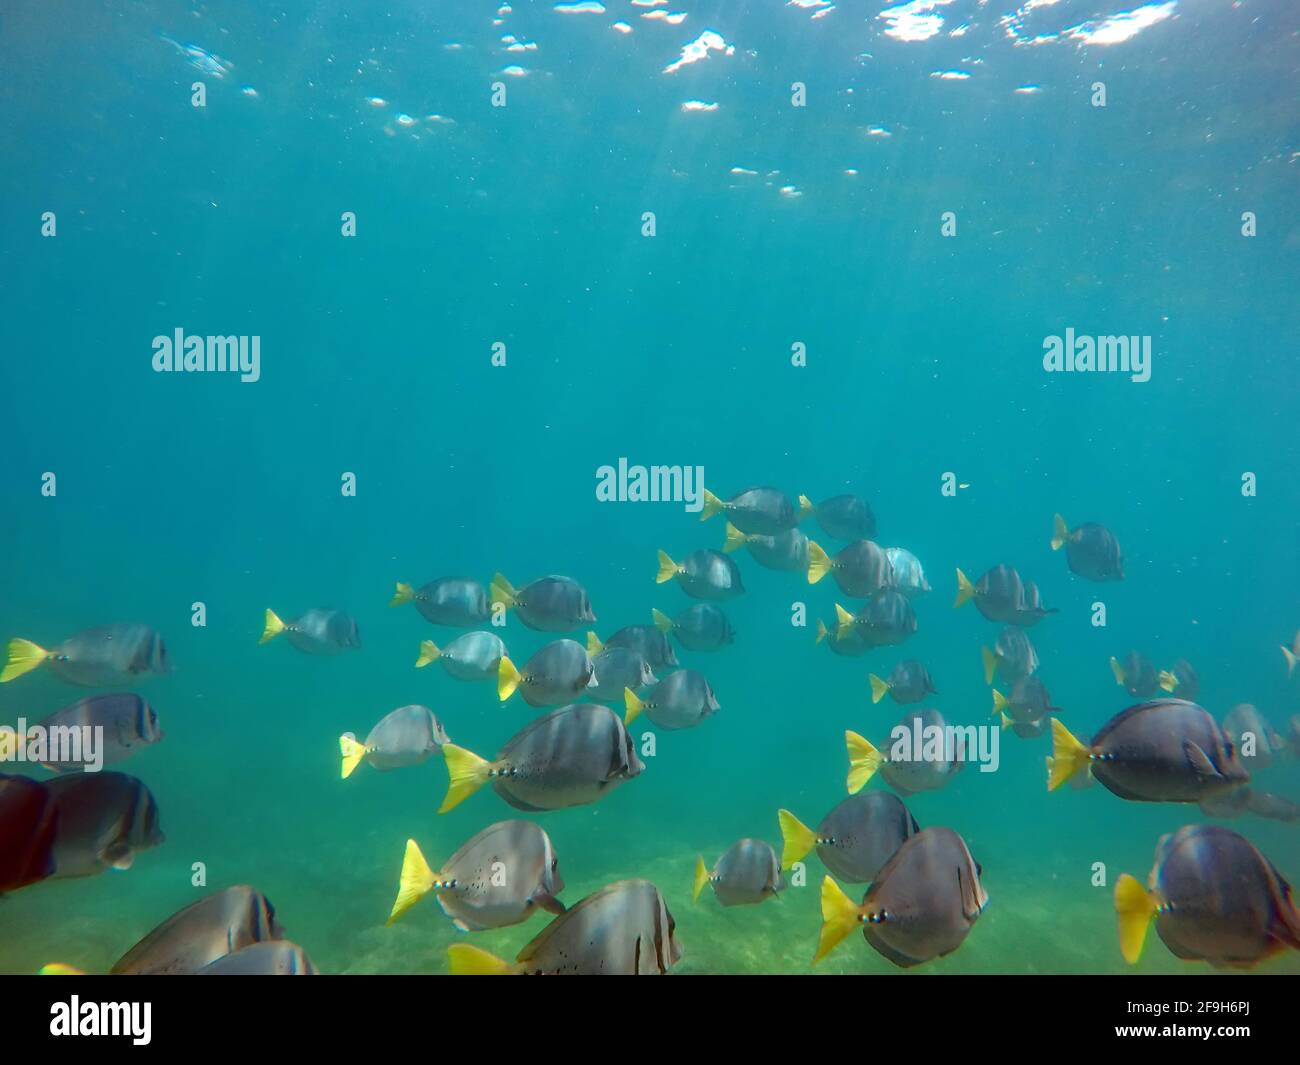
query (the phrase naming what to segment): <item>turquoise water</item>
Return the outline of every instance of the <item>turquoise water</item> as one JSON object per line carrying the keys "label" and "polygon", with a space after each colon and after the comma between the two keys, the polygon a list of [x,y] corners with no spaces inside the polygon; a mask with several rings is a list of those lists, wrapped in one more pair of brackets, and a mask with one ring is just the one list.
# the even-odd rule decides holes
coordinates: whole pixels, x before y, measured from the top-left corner
{"label": "turquoise water", "polygon": [[[420,640],[452,635],[387,602],[395,581],[569,573],[589,590],[600,636],[690,604],[676,585],[655,586],[656,554],[722,546],[722,519],[703,524],[680,504],[597,503],[596,469],[610,462],[699,465],[720,496],[760,483],[817,499],[854,491],[872,503],[882,544],[906,546],[923,561],[935,591],[915,602],[920,630],[906,645],[847,660],[814,643],[816,618],[833,618],[836,589],[739,559],[748,594],[724,605],[738,636],[721,654],[677,654],[709,677],[723,709],[697,730],[662,735],[645,773],[595,805],[535,815],[554,839],[569,902],[623,876],[649,877],[664,891],[686,953],[678,972],[811,972],[821,863],[778,901],[729,910],[690,893],[693,865],[746,835],[778,842],[778,807],[814,824],[844,793],[846,727],[882,742],[903,708],[871,702],[867,676],[910,656],[926,662],[940,694],[927,702],[960,724],[990,720],[979,652],[999,627],[952,603],[955,574],[1011,563],[1060,611],[1031,631],[1061,720],[1083,737],[1128,704],[1106,661],[1136,647],[1163,669],[1185,656],[1201,674],[1200,702],[1216,716],[1251,701],[1281,729],[1300,701],[1278,651],[1300,625],[1296,411],[1296,20],[1289,3],[1169,3],[1125,41],[1124,0],[1065,1],[1002,24],[1016,5],[959,1],[919,11],[943,23],[927,40],[890,37],[878,4],[813,7],[687,3],[676,26],[617,0],[603,13],[562,13],[545,6],[278,4],[275,16],[243,5],[17,3],[0,20],[0,245],[1,633],[49,646],[90,625],[145,621],[165,636],[176,670],[139,688],[159,712],[167,739],[122,765],[156,795],[167,840],[123,872],[30,886],[0,901],[0,971],[31,972],[53,959],[101,972],[148,930],[199,895],[191,871],[204,862],[208,888],[254,883],[324,973],[442,973],[456,932],[431,899],[385,928],[408,836],[435,862],[511,809],[486,789],[442,817],[443,762],[339,780],[337,738],[408,702],[433,707],[456,743],[490,756],[533,711],[413,662]],[[1122,870],[1145,878],[1158,836],[1205,817],[1193,806],[1126,803],[1103,790],[1045,792],[1042,742],[1006,735],[997,773],[961,772],[946,789],[907,800],[918,822],[958,830],[982,866],[990,904],[959,951],[916,972],[1121,972],[1110,890]],[[1151,336],[1152,379],[1043,372],[1043,339],[1065,332]],[[153,337],[185,332],[261,336],[261,378],[152,372]],[[267,606],[289,618],[313,606],[341,607],[358,619],[363,649],[329,660],[258,642]],[[1053,514],[1106,524],[1124,545],[1126,581],[1097,586],[1072,575],[1049,547]],[[0,721],[41,717],[85,694],[41,671],[0,687]],[[1293,882],[1300,878],[1300,828],[1246,817],[1233,822]],[[900,972],[856,938],[841,946],[816,972]],[[508,957],[544,926],[545,915],[472,941]],[[549,639],[510,618],[501,635],[520,663]],[[1300,802],[1300,763],[1261,771],[1256,782]],[[1137,971],[1198,973],[1151,937]],[[234,64],[220,78],[198,71],[165,34]],[[708,29],[727,46],[664,73]],[[1300,973],[1295,951],[1256,971]],[[190,106],[193,81],[206,81],[207,107]],[[357,237],[340,236],[342,212],[356,212]],[[941,495],[945,472],[970,487]],[[506,33],[537,49],[507,52]]]}

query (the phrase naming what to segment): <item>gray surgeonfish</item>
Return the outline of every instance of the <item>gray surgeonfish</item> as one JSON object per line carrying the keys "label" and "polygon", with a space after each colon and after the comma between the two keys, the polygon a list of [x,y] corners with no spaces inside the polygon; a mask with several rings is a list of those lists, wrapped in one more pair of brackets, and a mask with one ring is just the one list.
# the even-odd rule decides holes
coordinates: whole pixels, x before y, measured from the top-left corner
{"label": "gray surgeonfish", "polygon": [[815,962],[820,960],[859,925],[868,944],[893,964],[906,968],[952,953],[963,942],[989,901],[981,882],[982,871],[961,836],[947,828],[927,828],[908,838],[875,877],[860,905],[847,896],[831,877],[825,877],[821,894],[823,925]]}
{"label": "gray surgeonfish", "polygon": [[848,793],[856,795],[878,770],[891,787],[905,797],[920,792],[942,789],[961,768],[966,758],[963,734],[958,730],[950,729],[942,713],[935,709],[908,711],[892,731],[888,752],[882,752],[860,735],[849,730],[845,734],[850,766],[847,781]]}
{"label": "gray surgeonfish", "polygon": [[252,886],[236,885],[207,895],[178,911],[150,932],[116,962],[111,971],[112,975],[192,975],[218,959],[257,943],[280,940],[283,934],[272,903]]}
{"label": "gray surgeonfish", "polygon": [[88,629],[68,638],[52,650],[47,650],[28,640],[15,638],[8,643],[6,667],[0,673],[0,683],[7,682],[43,665],[64,682],[83,687],[104,687],[125,686],[150,676],[165,675],[171,671],[168,652],[160,636],[151,627],[141,624],[117,624]]}
{"label": "gray surgeonfish", "polygon": [[0,774],[0,895],[42,880],[55,873],[55,844],[58,821],[58,813],[54,797],[44,784],[26,777]]}
{"label": "gray surgeonfish", "polygon": [[[1038,725],[1047,715],[1059,713],[1059,708],[1052,705],[1050,693],[1041,679],[1036,676],[1030,676],[1019,679],[1011,688],[1009,695],[1005,696],[997,688],[992,691],[992,716],[1000,716],[1013,725]],[[1031,733],[1037,735],[1038,729]]]}
{"label": "gray surgeonfish", "polygon": [[[163,740],[163,734],[156,712],[144,699],[134,694],[104,694],[84,698],[46,717],[32,727],[40,730],[47,747],[46,757],[40,759],[42,765],[55,772],[77,771],[92,765],[95,769],[121,763],[139,751]],[[94,730],[94,751],[86,742],[75,742],[87,735],[86,729]],[[61,736],[73,741],[73,749],[69,750],[55,741]],[[73,756],[61,759],[60,754]]]}
{"label": "gray surgeonfish", "polygon": [[372,728],[364,741],[359,743],[351,732],[340,736],[341,777],[347,779],[363,760],[377,770],[386,771],[420,764],[439,752],[448,741],[447,731],[431,710],[423,705],[412,704],[390,711]]}
{"label": "gray surgeonfish", "polygon": [[598,639],[594,645],[589,634],[588,641],[589,653],[601,650],[604,647],[628,647],[641,653],[653,669],[661,669],[667,667],[676,667],[679,663],[667,634],[656,625],[637,624],[623,627],[608,638],[602,645]]}
{"label": "gray surgeonfish", "polygon": [[697,603],[680,612],[674,619],[657,609],[653,610],[654,623],[657,629],[666,635],[670,633],[689,651],[710,652],[722,649],[734,642],[735,635],[729,620],[720,607],[712,603]]}
{"label": "gray surgeonfish", "polygon": [[728,521],[743,533],[775,537],[797,525],[798,517],[794,505],[786,494],[774,488],[758,487],[748,489],[725,501],[705,489],[700,521],[706,521],[719,513],[725,513]]}
{"label": "gray surgeonfish", "polygon": [[229,954],[198,971],[197,975],[270,976],[318,975],[318,970],[301,946],[286,940],[279,940],[254,944]]}
{"label": "gray surgeonfish", "polygon": [[834,654],[844,657],[859,657],[866,654],[872,649],[872,645],[854,625],[842,626],[838,623],[828,626],[819,618],[817,629],[816,644],[825,642]]}
{"label": "gray surgeonfish", "polygon": [[1270,767],[1279,757],[1284,747],[1284,741],[1259,710],[1252,704],[1243,703],[1234,706],[1224,718],[1223,725],[1224,731],[1236,747],[1243,765],[1252,770]]}
{"label": "gray surgeonfish", "polygon": [[837,623],[842,633],[845,628],[853,628],[870,646],[891,646],[903,643],[917,631],[917,620],[915,612],[908,598],[895,590],[886,588],[875,594],[855,616],[840,605],[836,605]]}
{"label": "gray surgeonfish", "polygon": [[732,844],[717,860],[710,870],[702,856],[697,858],[692,899],[697,900],[706,886],[711,886],[718,901],[724,906],[753,905],[777,896],[787,886],[780,862],[772,846],[763,840],[744,838]]}
{"label": "gray surgeonfish", "polygon": [[557,897],[564,887],[551,839],[539,825],[521,820],[505,820],[488,826],[471,837],[435,871],[430,865],[414,840],[407,841],[398,894],[387,923],[391,924],[427,894],[433,891],[443,910],[461,931],[476,931],[518,924],[526,920],[539,908],[556,915],[566,909]]}
{"label": "gray surgeonfish", "polygon": [[787,572],[806,572],[808,567],[809,547],[810,542],[805,534],[796,527],[772,536],[753,533],[744,533],[728,522],[724,549],[724,553],[733,553],[744,546],[759,565],[771,570]]}
{"label": "gray surgeonfish", "polygon": [[607,647],[600,650],[591,657],[597,680],[589,685],[585,694],[599,702],[609,705],[621,704],[624,699],[624,689],[630,689],[636,692],[658,682],[646,658],[639,651],[625,647]]}
{"label": "gray surgeonfish", "polygon": [[719,704],[708,680],[700,672],[689,669],[681,669],[666,676],[641,697],[630,689],[624,691],[625,712],[624,723],[629,726],[642,712],[658,727],[669,731],[696,727],[720,708]]}
{"label": "gray surgeonfish", "polygon": [[418,588],[398,581],[395,594],[388,605],[395,606],[412,603],[423,617],[432,624],[458,628],[471,628],[486,623],[490,615],[488,593],[480,581],[462,577],[445,577],[430,582]]}
{"label": "gray surgeonfish", "polygon": [[1145,657],[1135,651],[1130,651],[1122,661],[1111,656],[1110,665],[1117,684],[1122,687],[1133,697],[1145,700],[1154,696],[1160,691],[1159,676],[1153,664]]}
{"label": "gray surgeonfish", "polygon": [[871,540],[860,540],[849,544],[832,557],[815,542],[809,541],[807,576],[808,584],[816,584],[829,573],[845,595],[855,598],[869,598],[883,589],[892,587],[893,576],[887,553]]}
{"label": "gray surgeonfish", "polygon": [[1195,703],[1176,699],[1162,699],[1134,705],[1108,720],[1086,745],[1073,736],[1057,718],[1052,718],[1053,760],[1047,786],[1051,791],[1088,766],[1097,780],[1116,796],[1133,801],[1166,802],[1204,802],[1248,784],[1251,774],[1241,763],[1232,742],[1208,712]]}
{"label": "gray surgeonfish", "polygon": [[62,775],[49,781],[45,785],[54,798],[59,820],[54,849],[55,878],[92,876],[109,869],[129,869],[139,852],[160,845],[165,838],[159,825],[158,807],[150,790],[137,778],[115,771]]}
{"label": "gray surgeonfish", "polygon": [[869,674],[873,703],[879,703],[887,694],[897,703],[907,705],[920,701],[930,694],[936,694],[929,672],[921,662],[914,660],[904,660],[897,664],[885,680],[875,674]]}
{"label": "gray surgeonfish", "polygon": [[565,706],[532,720],[501,747],[495,759],[490,761],[451,743],[443,748],[449,775],[449,787],[439,812],[450,810],[487,783],[513,808],[531,812],[583,805],[597,801],[620,784],[639,775],[645,768],[621,719],[604,704],[587,703]]}
{"label": "gray surgeonfish", "polygon": [[651,975],[667,973],[682,957],[682,950],[676,939],[674,920],[660,891],[649,881],[633,879],[613,883],[588,896],[553,921],[519,952],[513,964],[469,944],[456,944],[448,949],[451,971],[454,975]]}
{"label": "gray surgeonfish", "polygon": [[799,496],[800,519],[814,515],[821,529],[831,538],[843,542],[875,538],[876,530],[876,519],[867,501],[853,494],[842,494],[828,499],[816,505],[806,496]]}
{"label": "gray surgeonfish", "polygon": [[929,592],[931,587],[925,577],[922,565],[918,558],[908,550],[898,547],[886,548],[886,555],[889,562],[892,576],[892,585],[896,590],[910,598],[914,598]]}
{"label": "gray surgeonfish", "polygon": [[722,553],[709,549],[700,549],[691,553],[679,564],[661,550],[659,554],[659,567],[656,582],[661,584],[675,578],[683,591],[694,598],[717,601],[733,598],[744,593],[745,589],[740,571],[732,559]]}
{"label": "gray surgeonfish", "polygon": [[992,684],[995,676],[1000,674],[1004,681],[1011,684],[1036,672],[1039,666],[1039,658],[1025,630],[1015,625],[1008,625],[1002,630],[992,650],[986,647],[981,649],[986,684]]}
{"label": "gray surgeonfish", "polygon": [[597,621],[586,590],[577,580],[565,576],[549,575],[530,582],[516,590],[505,577],[499,573],[493,579],[491,586],[492,602],[514,611],[525,626],[536,631],[559,633],[571,632]]}
{"label": "gray surgeonfish", "polygon": [[448,674],[459,680],[473,682],[498,679],[500,660],[507,655],[505,644],[496,634],[486,631],[477,631],[463,634],[441,648],[430,639],[420,643],[420,653],[415,664],[417,668],[423,668],[436,660]]}
{"label": "gray surgeonfish", "polygon": [[303,653],[319,656],[332,656],[360,648],[361,644],[357,622],[344,611],[314,607],[290,622],[285,622],[270,609],[266,610],[264,630],[259,643],[265,643],[282,634],[291,645]]}
{"label": "gray surgeonfish", "polygon": [[1195,669],[1188,660],[1180,658],[1170,670],[1164,670],[1159,673],[1159,684],[1163,690],[1178,699],[1194,700],[1199,692],[1199,678]]}
{"label": "gray surgeonfish", "polygon": [[902,843],[919,831],[918,824],[902,801],[889,791],[873,789],[849,796],[836,805],[813,829],[806,826],[790,810],[780,809],[778,817],[783,839],[782,867],[788,869],[801,860],[815,848],[823,863],[837,879],[851,883],[870,883]]}
{"label": "gray surgeonfish", "polygon": [[1121,951],[1127,963],[1135,964],[1140,956],[1152,919],[1158,935],[1173,954],[1187,961],[1206,961],[1215,967],[1248,968],[1284,950],[1300,950],[1300,918],[1289,883],[1250,841],[1223,826],[1194,824],[1160,838],[1146,888],[1135,878],[1125,873],[1116,881],[1115,896]]}
{"label": "gray surgeonfish", "polygon": [[1059,613],[1058,608],[1049,608],[1044,605],[1039,587],[1033,581],[1024,581],[1023,586],[1023,593],[1021,605],[1012,620],[1014,624],[1023,627],[1029,627],[1036,624],[1050,614]]}
{"label": "gray surgeonfish", "polygon": [[1053,551],[1065,548],[1069,569],[1076,574],[1094,582],[1118,581],[1124,578],[1122,555],[1119,543],[1112,533],[1102,525],[1090,522],[1071,529],[1060,514],[1054,516],[1054,530],[1051,545]]}
{"label": "gray surgeonfish", "polygon": [[585,693],[589,687],[598,685],[599,679],[587,648],[574,640],[560,639],[547,644],[530,657],[521,668],[517,668],[508,656],[501,657],[498,669],[498,697],[503,704],[517,691],[530,706],[539,707],[554,706],[570,702]]}

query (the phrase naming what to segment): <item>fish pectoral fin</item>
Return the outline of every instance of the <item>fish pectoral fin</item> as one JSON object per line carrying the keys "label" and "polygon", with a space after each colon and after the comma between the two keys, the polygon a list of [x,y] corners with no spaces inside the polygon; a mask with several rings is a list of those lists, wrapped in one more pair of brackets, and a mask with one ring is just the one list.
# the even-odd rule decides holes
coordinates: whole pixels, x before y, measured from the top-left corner
{"label": "fish pectoral fin", "polygon": [[566,906],[559,900],[544,890],[539,888],[532,897],[532,901],[540,908],[551,914],[558,916],[566,913]]}
{"label": "fish pectoral fin", "polygon": [[1189,764],[1198,777],[1205,779],[1221,779],[1222,775],[1215,767],[1204,750],[1198,745],[1186,739],[1183,743],[1183,750]]}

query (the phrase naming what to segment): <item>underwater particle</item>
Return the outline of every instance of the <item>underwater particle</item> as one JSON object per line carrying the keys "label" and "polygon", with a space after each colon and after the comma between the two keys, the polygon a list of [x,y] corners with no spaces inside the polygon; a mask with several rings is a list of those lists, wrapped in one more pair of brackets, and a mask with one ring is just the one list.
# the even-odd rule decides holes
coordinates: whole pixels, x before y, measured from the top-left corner
{"label": "underwater particle", "polygon": [[715,102],[708,102],[697,100],[692,100],[681,103],[681,110],[686,113],[705,112],[714,112],[719,109],[719,105]]}

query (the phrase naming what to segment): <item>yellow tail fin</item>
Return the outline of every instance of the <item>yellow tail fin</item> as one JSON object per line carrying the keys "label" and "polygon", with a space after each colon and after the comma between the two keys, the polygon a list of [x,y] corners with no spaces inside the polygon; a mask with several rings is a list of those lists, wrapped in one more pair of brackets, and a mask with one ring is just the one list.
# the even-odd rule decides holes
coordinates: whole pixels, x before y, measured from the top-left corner
{"label": "yellow tail fin", "polygon": [[975,588],[960,568],[957,568],[956,573],[958,584],[958,590],[954,604],[954,608],[959,608],[975,596]]}
{"label": "yellow tail fin", "polygon": [[1054,791],[1083,768],[1089,765],[1091,760],[1091,750],[1073,736],[1069,730],[1054,716],[1051,720],[1053,748],[1052,762],[1049,767],[1048,791]]}
{"label": "yellow tail fin", "polygon": [[677,575],[679,568],[677,565],[665,551],[659,549],[658,554],[658,572],[656,578],[656,584],[662,584],[672,579]]}
{"label": "yellow tail fin", "polygon": [[872,699],[873,703],[878,704],[884,697],[890,689],[890,684],[875,674],[870,674],[869,679],[872,690]]}
{"label": "yellow tail fin", "polygon": [[992,690],[992,707],[991,716],[997,716],[1007,709],[1008,705],[1008,701],[997,688]]}
{"label": "yellow tail fin", "polygon": [[415,664],[415,668],[423,668],[440,657],[442,653],[440,648],[431,640],[423,640],[420,645],[420,653]]}
{"label": "yellow tail fin", "polygon": [[604,645],[597,635],[594,631],[588,631],[586,639],[586,648],[589,657],[597,655],[604,650]]}
{"label": "yellow tail fin", "polygon": [[1126,672],[1120,662],[1113,655],[1110,659],[1111,669],[1116,681],[1117,685],[1124,686],[1126,679]]}
{"label": "yellow tail fin", "polygon": [[493,604],[500,603],[508,610],[514,607],[516,603],[516,590],[504,576],[498,572],[494,576],[490,584],[490,599]]}
{"label": "yellow tail fin", "polygon": [[837,619],[837,637],[842,639],[849,635],[855,622],[854,615],[837,603],[835,607]]}
{"label": "yellow tail fin", "polygon": [[1054,532],[1051,542],[1051,547],[1053,551],[1059,550],[1065,543],[1069,535],[1069,528],[1063,517],[1059,513],[1054,515]]}
{"label": "yellow tail fin", "polygon": [[87,975],[84,971],[76,968],[65,963],[47,963],[38,971],[38,975],[45,976],[82,976]]}
{"label": "yellow tail fin", "polygon": [[816,584],[831,571],[832,565],[830,558],[823,548],[814,541],[808,540],[808,564],[807,579],[809,584]]}
{"label": "yellow tail fin", "polygon": [[476,791],[489,779],[492,764],[467,749],[451,744],[444,744],[443,750],[449,777],[448,790],[438,812],[443,814],[453,808]]}
{"label": "yellow tail fin", "polygon": [[856,794],[872,777],[884,761],[884,757],[870,742],[860,735],[850,730],[846,730],[845,737],[849,761],[849,770],[847,778],[847,786],[849,794]]}
{"label": "yellow tail fin", "polygon": [[416,842],[412,839],[408,839],[399,881],[399,891],[386,924],[391,925],[438,884],[437,876],[428,864]]}
{"label": "yellow tail fin", "polygon": [[697,861],[694,874],[693,895],[693,902],[697,902],[701,893],[710,880],[710,874],[702,856],[697,856]]}
{"label": "yellow tail fin", "polygon": [[264,630],[258,644],[264,644],[268,642],[283,631],[285,627],[284,623],[272,610],[268,608],[265,613],[265,619]]}
{"label": "yellow tail fin", "polygon": [[816,505],[805,495],[801,494],[798,498],[799,510],[799,517],[802,521],[816,512]]}
{"label": "yellow tail fin", "polygon": [[981,651],[986,683],[992,685],[998,662],[995,652],[986,647],[982,647]]}
{"label": "yellow tail fin", "polygon": [[829,634],[829,630],[821,619],[818,620],[817,634],[815,643],[819,644],[823,642]]}
{"label": "yellow tail fin", "polygon": [[700,521],[706,521],[724,509],[726,504],[711,492],[705,489],[703,493],[704,498]]}
{"label": "yellow tail fin", "polygon": [[448,947],[448,953],[451,975],[505,975],[512,971],[512,964],[480,948],[464,943],[458,943]]}
{"label": "yellow tail fin", "polygon": [[728,521],[726,525],[724,546],[723,549],[725,553],[731,553],[744,546],[747,541],[748,537]]}
{"label": "yellow tail fin", "polygon": [[366,754],[366,748],[362,743],[358,742],[352,733],[346,733],[339,737],[339,745],[342,758],[341,778],[346,779],[353,773]]}
{"label": "yellow tail fin", "polygon": [[[1013,721],[1004,713],[1000,715],[1001,727],[1000,731],[1004,732],[1012,727]],[[1051,770],[1051,768],[1049,764],[1049,774]],[[1051,760],[1050,755],[1049,757],[1049,763]]]}
{"label": "yellow tail fin", "polygon": [[811,852],[817,842],[815,832],[805,825],[791,812],[781,808],[778,812],[779,825],[783,840],[782,869],[788,869]]}
{"label": "yellow tail fin", "polygon": [[667,634],[672,632],[675,626],[673,619],[656,608],[652,608],[652,616],[655,627],[660,631]]}
{"label": "yellow tail fin", "polygon": [[0,683],[7,682],[38,667],[49,657],[48,652],[32,642],[21,638],[15,638],[8,643],[8,656],[6,664],[0,675]]}
{"label": "yellow tail fin", "polygon": [[1135,964],[1140,957],[1150,922],[1157,909],[1156,901],[1134,877],[1126,873],[1121,875],[1115,885],[1114,902],[1117,915],[1120,944],[1122,954],[1127,964]]}
{"label": "yellow tail fin", "polygon": [[1160,687],[1167,692],[1171,693],[1177,688],[1178,684],[1176,676],[1170,671],[1162,670],[1158,675]]}
{"label": "yellow tail fin", "polygon": [[498,673],[498,682],[497,686],[499,699],[503,704],[514,694],[521,680],[521,675],[508,656],[503,654],[499,660]]}
{"label": "yellow tail fin", "polygon": [[401,582],[396,582],[396,591],[389,603],[390,608],[414,601],[415,593],[411,585]]}
{"label": "yellow tail fin", "polygon": [[1287,665],[1287,673],[1289,678],[1293,674],[1297,661],[1297,655],[1285,646],[1279,646],[1285,658]]}
{"label": "yellow tail fin", "polygon": [[829,875],[823,879],[821,894],[822,925],[817,951],[813,959],[813,964],[817,963],[854,930],[859,922],[861,914],[860,908],[838,885]]}
{"label": "yellow tail fin", "polygon": [[624,698],[626,710],[625,714],[624,723],[625,727],[638,717],[645,710],[645,703],[629,688],[625,688],[624,693]]}

